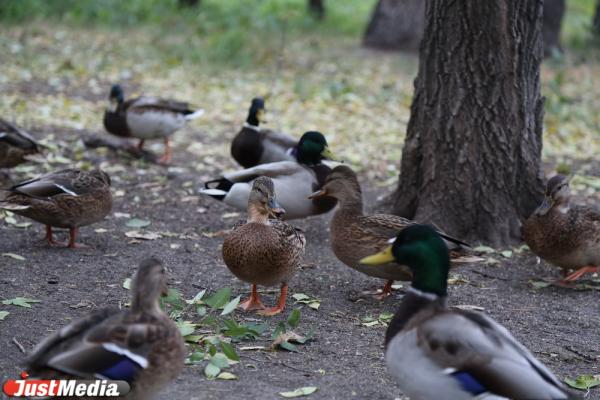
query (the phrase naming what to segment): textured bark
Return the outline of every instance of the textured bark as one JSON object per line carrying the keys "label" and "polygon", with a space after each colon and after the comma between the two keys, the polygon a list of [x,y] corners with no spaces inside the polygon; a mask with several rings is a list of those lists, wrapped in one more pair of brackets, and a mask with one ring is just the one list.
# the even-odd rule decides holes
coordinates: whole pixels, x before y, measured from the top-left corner
{"label": "textured bark", "polygon": [[543,99],[540,94],[539,68],[542,56],[542,0],[473,0],[428,0],[426,10],[426,28],[420,52],[420,64],[402,158],[399,185],[393,198],[395,214],[422,221],[433,222],[453,235],[475,241],[482,241],[497,246],[513,242],[520,238],[520,222],[534,210],[543,196],[543,181],[540,166],[542,142]]}
{"label": "textured bark", "polygon": [[600,0],[598,0],[596,5],[595,16],[594,14],[593,25],[593,29],[595,34],[600,36]]}
{"label": "textured bark", "polygon": [[417,50],[421,41],[424,29],[425,0],[379,0],[375,8],[363,39],[363,44],[368,47],[392,50]]}
{"label": "textured bark", "polygon": [[326,11],[324,3],[324,0],[308,0],[308,4],[307,4],[310,14],[314,16],[315,18],[319,20],[323,20],[325,16]]}
{"label": "textured bark", "polygon": [[543,8],[543,32],[544,54],[545,56],[549,56],[555,51],[560,51],[560,37],[561,25],[565,9],[565,0],[545,0]]}

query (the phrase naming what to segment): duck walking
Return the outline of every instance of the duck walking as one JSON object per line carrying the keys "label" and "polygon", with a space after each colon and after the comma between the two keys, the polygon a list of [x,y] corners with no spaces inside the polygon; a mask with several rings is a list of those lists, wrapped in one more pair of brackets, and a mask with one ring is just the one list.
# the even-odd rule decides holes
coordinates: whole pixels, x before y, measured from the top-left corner
{"label": "duck walking", "polygon": [[102,220],[112,209],[112,196],[110,190],[111,181],[108,174],[100,170],[85,171],[76,169],[65,169],[30,180],[25,181],[4,190],[7,194],[0,201],[0,208],[12,211],[16,214],[24,216],[46,225],[46,239],[50,245],[60,244],[53,239],[53,227],[70,229],[70,239],[67,246],[73,248],[81,246],[76,241],[78,227],[89,225]]}
{"label": "duck walking", "polygon": [[200,109],[196,110],[190,108],[188,103],[145,96],[124,100],[123,88],[117,84],[112,86],[109,97],[110,107],[105,111],[103,121],[105,128],[108,132],[121,137],[131,137],[140,139],[138,147],[141,151],[146,139],[164,139],[165,149],[164,155],[157,162],[167,164],[171,161],[172,155],[170,144],[170,136],[185,125],[189,121],[199,117],[204,114],[204,110]]}
{"label": "duck walking", "polygon": [[[381,294],[377,298],[382,299],[391,294],[391,288],[394,280],[410,281],[413,275],[407,266],[400,266],[393,261],[378,268],[373,268],[362,264],[360,260],[387,247],[389,238],[395,237],[398,232],[416,223],[407,219],[395,215],[383,214],[365,215],[363,209],[362,191],[355,172],[349,167],[344,165],[339,165],[334,168],[328,176],[322,189],[312,194],[309,198],[314,199],[330,197],[337,200],[338,206],[330,223],[330,241],[333,252],[339,260],[348,266],[367,275],[387,280]],[[468,244],[438,231],[445,241],[449,249],[459,251],[453,254],[459,254]]]}
{"label": "duck walking", "polygon": [[30,156],[39,153],[39,146],[35,140],[28,133],[0,117],[0,168],[12,168],[27,161],[28,156]]}
{"label": "duck walking", "polygon": [[250,168],[257,165],[281,161],[295,161],[294,155],[298,141],[288,135],[259,127],[259,123],[264,122],[266,112],[264,98],[258,97],[252,100],[246,121],[232,142],[231,149],[231,155],[239,164],[245,168]]}
{"label": "duck walking", "polygon": [[158,259],[150,258],[141,262],[134,280],[131,308],[123,311],[106,309],[95,312],[64,327],[38,344],[26,362],[28,372],[30,376],[42,379],[67,379],[71,378],[123,380],[129,383],[131,390],[126,396],[120,398],[141,400],[153,397],[159,390],[176,377],[183,368],[187,349],[178,328],[160,308],[158,300],[159,296],[167,294],[167,278],[165,268]]}
{"label": "duck walking", "polygon": [[[565,276],[563,283],[575,281],[586,273],[600,272],[600,211],[587,207],[570,204],[570,194],[569,181],[567,177],[560,174],[548,179],[544,201],[525,222],[522,227],[522,232],[524,240],[533,252],[541,258],[552,264],[561,267]],[[570,269],[576,270],[567,276]]]}
{"label": "duck walking", "polygon": [[[252,285],[251,296],[240,305],[245,310],[259,310],[260,314],[269,316],[280,313],[285,307],[288,283],[298,268],[304,253],[306,241],[302,231],[276,218],[285,212],[279,205],[276,200],[273,181],[267,177],[258,177],[253,183],[247,206],[248,217],[246,223],[239,224],[226,236],[222,249],[223,258],[230,271],[238,278]],[[266,309],[260,300],[257,291],[257,285],[272,286],[281,284],[280,296],[276,307]]]}
{"label": "duck walking", "polygon": [[392,246],[382,252],[361,260],[365,264],[373,266],[395,261],[395,265],[407,265],[413,273],[412,287],[402,301],[387,330],[385,340],[385,358],[388,370],[395,378],[403,392],[413,400],[462,400],[482,398],[488,395],[504,398],[545,400],[570,398],[563,385],[550,370],[539,361],[501,325],[482,313],[448,308],[446,304],[449,257],[447,246],[435,230],[426,225],[412,225],[401,231]]}
{"label": "duck walking", "polygon": [[284,219],[303,218],[328,212],[335,206],[336,202],[334,198],[324,198],[309,200],[308,195],[321,188],[331,168],[321,162],[325,159],[335,159],[334,154],[330,150],[323,134],[316,131],[309,131],[304,134],[299,142],[295,161],[284,161],[260,165],[250,168],[225,174],[221,177],[205,183],[205,188],[199,190],[201,194],[208,195],[240,210],[244,210],[247,208],[249,196],[255,179],[260,176],[266,176],[272,179],[278,201],[286,211]]}

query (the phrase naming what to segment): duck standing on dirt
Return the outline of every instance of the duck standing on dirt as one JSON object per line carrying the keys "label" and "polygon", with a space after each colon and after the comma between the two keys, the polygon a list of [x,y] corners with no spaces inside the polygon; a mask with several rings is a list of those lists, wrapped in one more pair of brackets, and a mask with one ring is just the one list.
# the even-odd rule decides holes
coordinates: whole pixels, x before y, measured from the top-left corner
{"label": "duck standing on dirt", "polygon": [[333,155],[329,148],[325,137],[320,132],[309,131],[302,136],[299,142],[295,161],[284,161],[260,165],[239,171],[224,174],[223,177],[212,180],[205,183],[205,188],[200,190],[201,194],[208,195],[240,210],[246,210],[253,182],[258,176],[267,176],[273,180],[276,195],[279,203],[286,211],[284,219],[303,218],[328,212],[335,206],[336,202],[334,198],[328,198],[309,200],[307,196],[322,187],[331,168],[321,162],[325,159],[334,159]]}
{"label": "duck standing on dirt", "polygon": [[187,349],[178,328],[162,310],[159,305],[158,296],[167,294],[167,278],[165,268],[159,260],[151,258],[141,262],[134,280],[131,308],[125,311],[106,309],[95,312],[64,327],[38,344],[26,362],[29,375],[41,379],[98,379],[123,380],[130,384],[131,390],[126,396],[118,398],[142,400],[152,398],[159,390],[176,377],[183,368]]}
{"label": "duck standing on dirt", "polygon": [[[408,266],[399,266],[393,261],[376,269],[362,264],[360,260],[387,247],[389,239],[396,236],[398,232],[416,223],[409,220],[395,215],[383,214],[365,215],[363,211],[362,191],[355,172],[349,167],[344,165],[339,165],[334,168],[327,178],[322,189],[310,195],[311,199],[330,197],[337,199],[338,205],[330,224],[330,240],[332,249],[337,258],[348,266],[367,275],[387,280],[382,293],[376,297],[382,299],[391,294],[391,288],[394,280],[410,281],[413,276]],[[461,250],[466,243],[438,231],[450,250]]]}
{"label": "duck standing on dirt", "polygon": [[171,161],[172,153],[170,145],[170,136],[185,125],[189,121],[199,117],[204,114],[204,110],[200,109],[196,110],[190,108],[188,103],[145,96],[124,100],[123,90],[120,85],[113,85],[109,94],[110,106],[105,112],[103,122],[107,131],[117,136],[124,137],[131,137],[140,139],[138,146],[139,151],[143,148],[145,140],[164,138],[165,150],[164,154],[157,162],[167,164]]}
{"label": "duck standing on dirt", "polygon": [[12,168],[27,161],[28,156],[39,153],[39,146],[35,140],[28,133],[0,117],[0,168]]}
{"label": "duck standing on dirt", "polygon": [[449,257],[447,246],[435,230],[426,225],[412,225],[401,231],[392,245],[380,253],[364,258],[362,262],[373,267],[394,262],[396,266],[407,265],[413,273],[412,286],[402,301],[387,329],[385,340],[385,358],[388,370],[396,379],[402,391],[413,400],[461,400],[499,396],[512,399],[569,399],[570,395],[558,379],[501,325],[482,313],[457,309],[450,309],[446,306]]}
{"label": "duck standing on dirt", "polygon": [[[567,177],[560,174],[548,179],[544,201],[525,222],[522,227],[522,232],[524,240],[533,252],[541,258],[552,264],[562,267],[565,277],[562,282],[573,282],[586,273],[599,272],[600,260],[600,211],[587,207],[570,204],[570,194],[569,181]],[[567,272],[572,269],[576,270],[568,276]]]}
{"label": "duck standing on dirt", "polygon": [[53,239],[53,227],[70,229],[70,239],[67,247],[73,248],[81,246],[75,243],[78,227],[92,224],[101,220],[112,210],[112,197],[110,189],[111,179],[103,170],[93,170],[88,172],[76,169],[66,169],[44,175],[36,179],[28,180],[3,190],[7,194],[0,201],[0,208],[12,211],[16,214],[24,216],[46,225],[46,239],[50,245],[60,244]]}
{"label": "duck standing on dirt", "polygon": [[298,141],[288,135],[260,128],[259,124],[264,121],[265,109],[265,103],[263,98],[257,97],[252,100],[247,119],[242,128],[238,133],[232,142],[231,149],[231,155],[239,164],[245,168],[250,168],[257,165],[281,161],[295,161],[294,154]]}
{"label": "duck standing on dirt", "polygon": [[[259,314],[271,316],[279,313],[284,309],[286,300],[288,283],[298,268],[304,253],[306,241],[303,231],[277,219],[284,211],[278,204],[276,200],[273,181],[267,177],[258,177],[253,183],[247,206],[248,217],[246,223],[238,224],[226,237],[222,248],[223,258],[230,271],[238,278],[252,285],[251,295],[249,299],[243,302],[240,307],[246,310],[259,310]],[[261,302],[257,292],[257,285],[272,286],[281,284],[280,296],[276,307],[266,309]]]}

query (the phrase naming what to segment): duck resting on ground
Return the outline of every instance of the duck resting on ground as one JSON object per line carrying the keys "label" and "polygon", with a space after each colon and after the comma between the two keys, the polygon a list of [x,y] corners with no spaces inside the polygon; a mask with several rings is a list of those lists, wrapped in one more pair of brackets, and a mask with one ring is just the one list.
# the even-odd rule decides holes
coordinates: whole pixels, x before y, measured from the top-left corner
{"label": "duck resting on ground", "polygon": [[328,198],[309,200],[308,195],[321,188],[331,169],[322,163],[322,159],[333,159],[333,155],[329,149],[325,138],[320,132],[310,131],[304,134],[299,142],[295,161],[284,161],[259,165],[255,167],[225,174],[220,178],[205,183],[205,188],[199,191],[203,194],[208,195],[240,210],[246,210],[253,182],[258,176],[267,176],[273,180],[277,199],[286,212],[283,218],[288,219],[302,218],[327,212],[335,206],[335,199]]}
{"label": "duck resting on ground", "polygon": [[[562,268],[565,277],[562,282],[570,282],[576,280],[586,273],[600,272],[600,211],[587,207],[570,204],[570,191],[568,178],[563,175],[557,175],[548,180],[545,197],[542,203],[525,222],[522,227],[523,239],[534,253],[548,262]],[[568,276],[567,274],[570,269],[576,270]]]}
{"label": "duck resting on ground", "polygon": [[103,122],[105,127],[108,132],[121,137],[131,137],[140,139],[138,149],[142,149],[146,139],[164,139],[165,149],[164,155],[159,159],[159,163],[168,164],[172,156],[172,151],[170,145],[170,136],[185,125],[189,121],[199,117],[204,114],[204,110],[200,109],[196,110],[192,109],[188,103],[145,96],[124,100],[124,93],[120,85],[116,84],[112,86],[109,97],[110,103],[109,109],[105,110]]}
{"label": "duck resting on ground", "polygon": [[[286,211],[279,206],[276,200],[273,181],[267,177],[258,177],[253,183],[247,206],[247,222],[239,224],[226,236],[222,249],[223,258],[230,271],[238,278],[252,284],[251,297],[242,303],[241,307],[246,310],[253,310],[258,309],[260,314],[267,315],[273,315],[279,313],[284,309],[289,281],[299,267],[304,251],[306,242],[304,232],[276,218]],[[257,291],[257,285],[272,286],[281,284],[281,291],[277,307],[266,309],[260,300]]]}
{"label": "duck resting on ground", "polygon": [[0,208],[8,210],[46,225],[46,239],[50,245],[60,244],[53,239],[53,227],[70,229],[70,238],[68,246],[72,248],[81,246],[75,243],[77,231],[79,227],[92,224],[101,220],[112,210],[112,196],[110,190],[110,177],[102,170],[93,170],[88,172],[76,169],[65,169],[23,182],[2,191],[7,192],[3,199],[0,199]]}
{"label": "duck resting on ground", "polygon": [[412,287],[402,301],[387,329],[385,340],[385,359],[389,373],[394,376],[404,394],[415,400],[462,400],[483,398],[487,395],[513,399],[567,399],[571,397],[559,380],[501,325],[482,313],[457,309],[449,309],[446,305],[449,256],[446,244],[435,230],[426,225],[412,225],[401,231],[392,246],[380,253],[364,258],[362,262],[375,268],[382,264],[407,265],[413,273]]}
{"label": "duck resting on ground", "polygon": [[39,153],[39,146],[35,140],[28,133],[0,117],[0,168],[12,168],[22,163],[26,162],[29,156]]}
{"label": "duck resting on ground", "polygon": [[[330,241],[332,249],[337,258],[348,266],[367,275],[387,280],[382,293],[376,297],[382,299],[391,294],[391,287],[395,280],[409,281],[413,276],[408,266],[399,266],[393,262],[377,268],[372,268],[361,263],[360,260],[387,247],[389,239],[396,236],[397,232],[416,223],[395,215],[383,214],[365,215],[363,209],[362,191],[355,172],[347,166],[339,165],[332,170],[321,189],[308,197],[312,199],[331,197],[337,200],[338,206],[330,223]],[[448,248],[452,250],[463,250],[463,246],[469,247],[466,243],[438,231],[443,237]]]}
{"label": "duck resting on ground", "polygon": [[131,308],[123,311],[107,309],[97,311],[62,328],[38,344],[26,362],[28,375],[40,379],[100,379],[123,380],[129,383],[131,390],[126,396],[118,398],[146,400],[155,396],[163,386],[174,379],[184,367],[184,362],[187,351],[179,330],[172,320],[161,310],[158,300],[159,296],[167,294],[167,278],[165,268],[159,260],[151,258],[141,262],[134,281]]}
{"label": "duck resting on ground", "polygon": [[258,97],[253,99],[248,114],[247,120],[232,142],[231,149],[231,155],[239,164],[245,168],[250,168],[257,165],[281,161],[295,161],[294,157],[295,149],[298,143],[296,139],[284,134],[260,128],[259,123],[264,122],[264,116],[266,112],[263,98]]}

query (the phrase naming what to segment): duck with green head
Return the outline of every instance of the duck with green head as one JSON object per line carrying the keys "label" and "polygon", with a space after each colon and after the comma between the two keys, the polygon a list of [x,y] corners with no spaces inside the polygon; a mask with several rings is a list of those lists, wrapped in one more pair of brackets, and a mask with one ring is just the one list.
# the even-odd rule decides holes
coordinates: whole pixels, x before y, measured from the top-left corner
{"label": "duck with green head", "polygon": [[252,100],[246,121],[232,142],[231,149],[231,156],[243,167],[248,169],[257,165],[281,161],[294,161],[294,150],[299,141],[285,134],[266,129],[260,127],[259,124],[265,122],[265,116],[266,112],[264,99],[261,97],[257,97]]}
{"label": "duck with green head", "polygon": [[323,134],[315,131],[309,131],[304,134],[298,143],[295,161],[283,161],[260,165],[239,171],[224,174],[222,177],[206,182],[204,188],[200,190],[201,194],[208,195],[240,210],[246,209],[253,182],[258,176],[267,176],[273,180],[276,194],[279,202],[286,211],[284,218],[289,219],[302,218],[327,212],[335,206],[336,200],[331,198],[308,199],[309,195],[322,187],[331,169],[321,162],[325,159],[333,160],[334,157]]}
{"label": "duck with green head", "polygon": [[388,370],[396,379],[403,392],[413,400],[445,399],[458,400],[480,398],[487,395],[513,399],[570,399],[569,394],[559,380],[502,326],[482,313],[448,308],[446,304],[449,257],[447,246],[437,232],[431,227],[424,225],[413,225],[401,231],[391,246],[379,253],[363,259],[361,263],[375,267],[392,262],[409,267],[413,275],[411,288],[402,301],[387,330],[385,340],[385,358]]}

